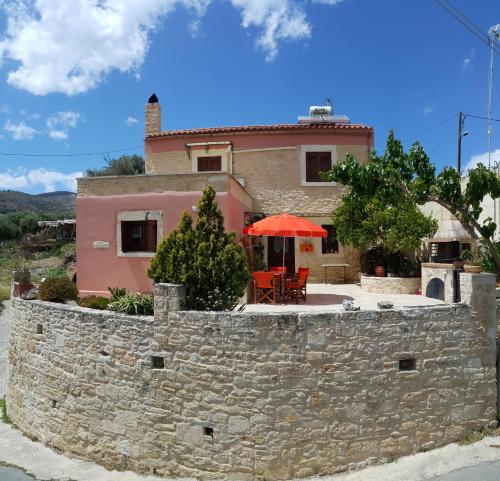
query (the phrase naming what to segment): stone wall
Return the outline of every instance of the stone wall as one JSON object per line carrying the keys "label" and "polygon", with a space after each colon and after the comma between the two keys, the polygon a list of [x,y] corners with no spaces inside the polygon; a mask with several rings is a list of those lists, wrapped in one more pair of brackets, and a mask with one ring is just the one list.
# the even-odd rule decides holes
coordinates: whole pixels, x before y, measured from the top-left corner
{"label": "stone wall", "polygon": [[[472,305],[457,304],[403,310],[309,313],[224,313],[179,311],[183,294],[181,286],[157,285],[155,293],[155,317],[134,317],[37,301],[12,300],[7,403],[10,417],[21,430],[58,449],[86,457],[109,467],[163,475],[242,479],[280,479],[330,473],[381,461],[456,440],[496,420],[495,336],[494,295],[489,299],[491,279],[469,277],[463,277],[463,288]],[[475,303],[477,288],[485,294]]]}
{"label": "stone wall", "polygon": [[369,276],[361,275],[361,287],[368,292],[384,294],[415,294],[421,287],[421,278],[384,277]]}

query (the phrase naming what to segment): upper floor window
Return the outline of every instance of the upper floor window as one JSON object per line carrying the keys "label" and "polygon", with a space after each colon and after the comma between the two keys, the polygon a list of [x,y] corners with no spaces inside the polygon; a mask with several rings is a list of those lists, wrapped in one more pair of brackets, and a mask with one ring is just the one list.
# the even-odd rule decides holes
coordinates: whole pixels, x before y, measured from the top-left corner
{"label": "upper floor window", "polygon": [[333,225],[322,225],[321,227],[327,231],[328,235],[322,238],[322,254],[339,254],[339,240],[338,242],[336,231]]}
{"label": "upper floor window", "polygon": [[155,252],[157,243],[157,220],[145,220],[143,221],[121,221],[121,248],[122,252]]}
{"label": "upper floor window", "polygon": [[324,152],[306,152],[306,182],[325,182],[320,176],[320,172],[326,172],[330,170],[332,166],[332,156],[330,151],[326,151]]}
{"label": "upper floor window", "polygon": [[202,172],[221,171],[222,169],[222,161],[221,156],[205,156],[203,157],[198,157],[197,160],[198,164],[197,168],[198,172]]}

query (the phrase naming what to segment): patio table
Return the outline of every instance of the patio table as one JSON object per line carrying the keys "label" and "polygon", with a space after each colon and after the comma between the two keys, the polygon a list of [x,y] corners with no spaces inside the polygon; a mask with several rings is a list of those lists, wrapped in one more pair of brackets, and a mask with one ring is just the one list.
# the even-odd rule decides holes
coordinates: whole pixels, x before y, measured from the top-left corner
{"label": "patio table", "polygon": [[327,269],[330,268],[343,268],[343,282],[345,285],[346,281],[346,269],[347,267],[351,268],[351,265],[347,263],[330,263],[328,264],[323,264],[322,266],[324,270],[324,283],[327,283]]}

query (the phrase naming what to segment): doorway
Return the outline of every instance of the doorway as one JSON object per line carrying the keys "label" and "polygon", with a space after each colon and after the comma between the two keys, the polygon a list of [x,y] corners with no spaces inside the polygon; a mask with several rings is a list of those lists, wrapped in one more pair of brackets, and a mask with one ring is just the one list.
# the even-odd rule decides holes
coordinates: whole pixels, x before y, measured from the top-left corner
{"label": "doorway", "polygon": [[[268,268],[275,267],[281,267],[283,264],[283,237],[268,237]],[[295,239],[292,237],[285,237],[285,265],[287,268],[287,272],[295,273]]]}

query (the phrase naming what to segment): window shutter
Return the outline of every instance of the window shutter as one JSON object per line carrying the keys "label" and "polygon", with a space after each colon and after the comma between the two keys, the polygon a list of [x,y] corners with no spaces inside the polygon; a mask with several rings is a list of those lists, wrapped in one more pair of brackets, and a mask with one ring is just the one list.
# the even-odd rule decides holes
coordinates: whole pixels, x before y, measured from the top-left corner
{"label": "window shutter", "polygon": [[331,152],[306,152],[306,182],[321,182],[324,180],[319,176],[320,172],[325,172],[331,170]]}
{"label": "window shutter", "polygon": [[131,224],[130,222],[122,221],[121,224],[121,244],[122,244],[121,248],[122,252],[127,252],[131,250]]}
{"label": "window shutter", "polygon": [[155,252],[157,244],[157,220],[149,220],[146,222],[145,235],[144,250],[147,252]]}
{"label": "window shutter", "polygon": [[206,157],[198,157],[198,172],[211,171],[221,171],[221,156],[208,156]]}

